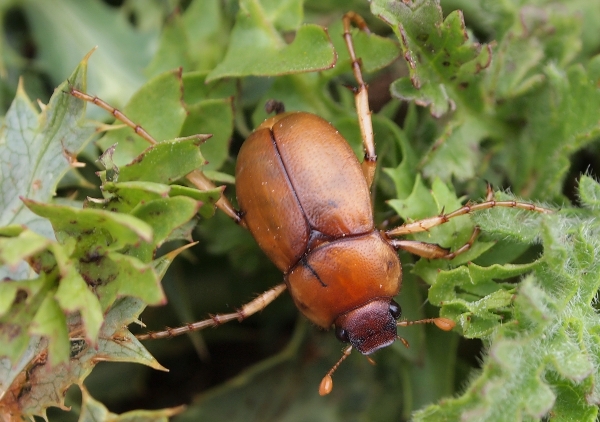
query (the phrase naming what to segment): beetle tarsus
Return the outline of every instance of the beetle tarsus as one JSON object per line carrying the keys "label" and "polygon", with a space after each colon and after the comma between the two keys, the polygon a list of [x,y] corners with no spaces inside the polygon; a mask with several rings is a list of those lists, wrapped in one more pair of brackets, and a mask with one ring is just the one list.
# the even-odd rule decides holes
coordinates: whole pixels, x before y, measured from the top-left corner
{"label": "beetle tarsus", "polygon": [[269,99],[265,104],[265,111],[269,114],[275,112],[275,114],[280,114],[285,112],[285,106],[283,102],[272,99]]}
{"label": "beetle tarsus", "polygon": [[350,354],[352,350],[352,346],[350,345],[344,349],[343,354],[333,367],[330,370],[321,381],[319,389],[319,394],[322,396],[329,394],[332,390],[333,386],[332,375],[337,369],[340,365]]}

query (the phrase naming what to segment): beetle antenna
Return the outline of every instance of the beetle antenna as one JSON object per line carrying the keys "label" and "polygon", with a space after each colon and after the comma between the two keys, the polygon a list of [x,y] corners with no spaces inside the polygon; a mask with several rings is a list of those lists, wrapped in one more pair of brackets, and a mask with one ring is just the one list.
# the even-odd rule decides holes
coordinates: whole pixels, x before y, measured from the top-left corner
{"label": "beetle antenna", "polygon": [[412,325],[419,324],[433,323],[439,328],[445,331],[450,331],[456,326],[455,322],[447,318],[439,317],[435,318],[431,318],[413,321],[399,321],[396,326],[400,326],[404,327]]}
{"label": "beetle antenna", "polygon": [[341,357],[325,376],[322,380],[319,387],[319,394],[322,396],[329,394],[332,390],[333,386],[333,383],[331,375],[336,371],[339,366],[350,354],[352,350],[352,346],[350,344],[346,349],[345,348]]}

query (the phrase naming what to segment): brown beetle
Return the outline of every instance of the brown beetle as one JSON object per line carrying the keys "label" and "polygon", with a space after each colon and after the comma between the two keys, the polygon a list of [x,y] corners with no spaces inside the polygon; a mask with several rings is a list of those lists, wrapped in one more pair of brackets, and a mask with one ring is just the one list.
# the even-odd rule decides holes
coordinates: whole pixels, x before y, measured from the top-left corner
{"label": "brown beetle", "polygon": [[[336,335],[341,341],[350,343],[340,359],[323,379],[319,391],[322,396],[332,390],[331,375],[354,347],[365,356],[399,339],[407,344],[397,333],[397,327],[420,323],[432,322],[442,329],[451,331],[455,322],[444,318],[396,322],[401,315],[400,306],[392,299],[398,294],[401,283],[401,266],[396,250],[402,249],[423,257],[450,259],[469,249],[478,233],[477,228],[467,243],[453,253],[435,244],[393,238],[399,236],[426,231],[455,217],[477,210],[499,206],[520,208],[540,212],[550,211],[530,204],[512,201],[494,201],[489,194],[486,202],[465,206],[451,213],[408,223],[387,231],[379,231],[374,224],[370,193],[376,166],[375,147],[366,87],[351,39],[350,30],[352,22],[362,30],[368,31],[364,19],[351,12],[344,16],[344,36],[358,85],[355,95],[356,104],[365,152],[365,159],[361,164],[343,137],[326,121],[315,115],[303,112],[280,113],[262,123],[245,141],[238,156],[236,170],[236,187],[239,212],[222,196],[217,205],[238,223],[248,228],[260,247],[284,275],[284,282],[263,293],[234,313],[215,315],[206,320],[166,331],[141,335],[138,339],[163,338],[222,324],[235,319],[240,321],[263,309],[287,288],[299,310],[313,323],[325,329],[334,326]],[[100,106],[128,125],[151,143],[156,142],[148,133],[117,110],[96,97],[71,89],[72,95]],[[201,189],[215,187],[201,172],[196,170],[187,177]]]}

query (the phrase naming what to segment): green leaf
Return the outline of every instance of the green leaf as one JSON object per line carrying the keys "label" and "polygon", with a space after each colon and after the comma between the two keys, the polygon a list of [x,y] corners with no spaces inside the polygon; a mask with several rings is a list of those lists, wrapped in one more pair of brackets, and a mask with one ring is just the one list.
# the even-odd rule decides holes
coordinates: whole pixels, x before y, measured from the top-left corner
{"label": "green leaf", "polygon": [[[90,140],[95,130],[93,126],[81,124],[85,109],[85,104],[65,93],[69,88],[69,84],[65,82],[56,88],[50,101],[40,114],[33,105],[20,85],[15,98],[0,127],[0,201],[3,205],[0,209],[0,225],[17,224],[25,224],[32,230],[49,238],[53,238],[52,230],[46,221],[35,216],[25,207],[20,198],[24,197],[39,201],[49,201],[55,194],[55,190],[59,180],[71,167],[75,157]],[[88,57],[86,57],[70,76],[70,83],[79,89],[85,89],[85,78]]]}
{"label": "green leaf", "polygon": [[67,328],[65,315],[57,300],[50,296],[47,296],[41,304],[35,316],[31,322],[30,333],[35,335],[44,336],[48,339],[48,344],[49,358],[52,366],[67,361],[70,352],[69,341],[69,334]]}
{"label": "green leaf", "polygon": [[[0,356],[7,357],[10,362],[18,362],[16,373],[11,369],[7,369],[8,373],[14,376],[22,369],[26,362],[20,361],[26,353],[31,358],[31,349],[33,345],[39,343],[40,338],[32,335],[29,331],[32,322],[38,310],[42,304],[52,292],[52,287],[55,277],[42,274],[36,279],[2,283],[2,292],[7,294],[10,299],[10,303],[5,303],[11,308],[5,309],[0,321]],[[49,331],[60,334],[59,328],[54,332],[51,324],[44,327],[45,331]],[[10,379],[1,379],[1,384],[7,388],[10,384]],[[16,300],[19,295],[26,295],[25,300]],[[46,311],[50,312],[51,304],[46,303]],[[59,355],[52,358],[55,359],[63,357]],[[14,365],[8,364],[10,368]]]}
{"label": "green leaf", "polygon": [[[164,369],[124,327],[135,321],[145,306],[140,300],[129,298],[125,298],[116,302],[107,313],[98,337],[98,342],[95,348],[83,338],[71,338],[71,359],[65,362],[54,365],[48,360],[40,360],[27,371],[36,382],[32,383],[23,377],[16,377],[18,372],[7,371],[6,361],[0,360],[0,386],[10,385],[11,390],[15,393],[12,411],[27,414],[45,414],[47,408],[51,406],[64,407],[64,391],[72,384],[80,384],[99,361],[120,362],[135,362],[150,366],[156,369]],[[31,350],[32,353],[26,363],[43,351],[47,346],[46,342],[38,340]],[[73,319],[68,322],[76,326],[81,323]]]}
{"label": "green leaf", "polygon": [[137,218],[127,215],[113,213],[101,210],[87,209],[80,210],[65,206],[44,204],[39,203],[29,200],[24,200],[25,204],[35,213],[46,218],[51,221],[59,241],[64,243],[73,238],[80,242],[88,239],[89,244],[104,244],[107,250],[119,250],[127,245],[135,244],[141,240],[150,241],[152,237],[152,230],[150,226]]}
{"label": "green leaf", "polygon": [[[398,58],[400,53],[399,46],[391,39],[379,36],[373,33],[368,34],[358,28],[352,27],[351,31],[352,39],[356,54],[361,59],[362,71],[366,74],[372,73],[385,67]],[[338,60],[334,68],[323,72],[328,75],[338,75],[347,72],[351,69],[350,58],[346,44],[343,36],[344,32],[342,20],[340,19],[334,21],[328,28],[332,43],[338,56]]]}
{"label": "green leaf", "polygon": [[[132,211],[132,215],[149,224],[152,228],[154,236],[151,242],[137,246],[135,255],[142,257],[143,261],[148,261],[154,254],[155,249],[168,240],[174,240],[179,238],[180,233],[176,230],[185,225],[197,214],[200,204],[196,201],[190,198],[182,196],[170,197],[172,198],[157,199],[146,203],[142,203]],[[195,224],[193,220],[190,229],[191,230]],[[190,239],[189,234],[184,239]],[[178,236],[173,236],[175,232]]]}
{"label": "green leaf", "polygon": [[206,140],[206,136],[200,135],[189,138],[177,139],[170,141],[161,142],[147,149],[135,158],[130,164],[120,167],[119,171],[118,180],[122,182],[139,181],[162,183],[169,183],[181,178],[206,163],[198,147]]}
{"label": "green leaf", "polygon": [[128,422],[146,421],[149,422],[168,422],[169,418],[174,416],[183,410],[183,406],[157,410],[139,410],[128,412],[118,415],[108,411],[106,407],[99,402],[92,398],[86,388],[81,385],[82,395],[82,404],[79,422],[94,422],[101,421]]}
{"label": "green leaf", "polygon": [[579,194],[584,205],[596,211],[600,208],[600,186],[591,177],[587,176],[581,176],[579,183]]}
{"label": "green leaf", "polygon": [[[74,262],[70,260],[66,248],[57,245],[51,249],[56,259],[60,276],[60,283],[55,294],[55,298],[63,310],[73,313],[77,312],[81,315],[83,324],[85,328],[85,336],[86,340],[93,344],[96,344],[98,334],[103,321],[103,313],[98,299],[88,287],[87,283],[78,272]],[[66,361],[67,355],[59,356],[60,361]]]}
{"label": "green leaf", "polygon": [[[463,419],[468,420],[512,420],[521,416],[538,419],[547,414],[557,404],[573,397],[573,390],[563,388],[568,384],[588,398],[576,406],[558,406],[564,418],[592,420],[597,416],[597,381],[600,374],[599,360],[595,350],[599,325],[593,302],[600,285],[600,266],[597,259],[599,249],[597,216],[589,216],[582,212],[569,211],[549,216],[540,220],[529,214],[539,224],[546,253],[532,269],[532,273],[521,282],[514,297],[503,305],[502,324],[489,325],[485,335],[490,335],[491,347],[484,361],[481,375],[473,381],[462,396],[428,408],[415,414],[415,420]],[[492,301],[495,292],[477,301],[469,299],[461,305],[478,306],[456,318],[471,331],[476,315],[493,310],[497,305]],[[453,288],[444,293],[440,290],[451,272],[442,272],[438,278],[441,284],[430,290],[430,297],[443,304],[443,312],[456,313],[456,294]],[[503,278],[512,274],[509,266],[495,266],[483,271],[488,272],[500,270],[506,274],[497,273],[494,277]],[[514,231],[521,223],[508,224],[504,231]],[[466,286],[473,283],[473,279],[463,279]],[[587,180],[588,188],[599,189]],[[471,265],[469,269],[484,270]],[[482,222],[482,229],[486,230],[486,223]],[[519,271],[527,268],[513,267]]]}
{"label": "green leaf", "polygon": [[191,55],[196,70],[204,72],[214,68],[217,63],[222,59],[229,39],[229,33],[230,29],[228,20],[226,14],[220,4],[210,2],[192,2],[185,11],[183,18],[188,37],[187,41],[190,47],[187,54]]}
{"label": "green leaf", "polygon": [[532,98],[525,111],[529,118],[529,124],[510,149],[511,157],[517,165],[513,178],[516,182],[516,189],[521,190],[527,183],[532,197],[555,199],[559,199],[563,180],[569,168],[569,156],[595,139],[600,135],[600,122],[597,111],[600,107],[600,89],[597,84],[600,75],[595,67],[600,61],[600,56],[589,62],[588,69],[580,65],[575,65],[564,70],[552,65],[545,69],[547,84]]}
{"label": "green leaf", "polygon": [[433,146],[423,157],[420,163],[424,176],[429,178],[438,177],[444,180],[452,180],[453,177],[460,181],[471,180],[475,176],[478,169],[480,157],[477,153],[480,141],[488,135],[489,127],[471,116],[465,114],[462,118],[458,116],[446,125],[445,132],[437,138]]}
{"label": "green leaf", "polygon": [[[98,51],[94,56],[94,69],[90,78],[91,91],[112,102],[123,94],[128,96],[144,82],[142,70],[150,61],[151,45],[156,40],[156,33],[136,31],[125,14],[101,2],[90,0],[84,0],[74,3],[67,0],[60,0],[50,3],[43,0],[33,0],[22,3],[32,29],[33,35],[40,48],[38,58],[40,65],[49,71],[55,84],[62,80],[88,51],[98,45]],[[154,7],[148,4],[147,8]]]}
{"label": "green leaf", "polygon": [[181,130],[181,136],[188,136],[200,133],[209,133],[214,134],[202,147],[202,154],[206,159],[207,163],[203,166],[202,170],[216,170],[220,168],[228,157],[229,145],[233,132],[233,125],[234,119],[233,110],[233,106],[231,98],[219,99],[201,101],[188,107],[188,116],[185,121]]}
{"label": "green leaf", "polygon": [[[166,72],[155,77],[144,85],[136,92],[128,103],[121,111],[136,124],[140,125],[158,141],[171,140],[179,136],[181,128],[186,118],[187,113],[181,100],[183,89],[180,70]],[[98,143],[104,151],[113,145],[117,144],[116,151],[113,157],[116,166],[122,166],[136,158],[139,154],[150,146],[148,142],[135,134],[131,128],[117,125],[117,129],[111,130]]]}
{"label": "green leaf", "polygon": [[430,106],[432,115],[438,117],[455,108],[458,100],[461,104],[469,102],[472,108],[482,107],[481,96],[473,86],[480,70],[488,66],[491,60],[491,48],[469,42],[461,11],[452,12],[444,20],[439,2],[434,0],[419,0],[407,4],[399,2],[388,8],[387,1],[372,1],[371,12],[380,16],[391,25],[399,39],[410,71],[410,77],[400,79],[393,84],[392,93],[399,98],[414,101],[421,106]]}
{"label": "green leaf", "polygon": [[[207,77],[207,82],[224,77],[261,76],[271,76],[328,69],[335,65],[336,57],[327,33],[323,28],[313,24],[306,24],[297,28],[299,24],[297,17],[301,2],[297,0],[290,0],[275,3],[271,1],[251,0],[243,0],[240,4],[240,8],[225,57],[221,63],[211,71]],[[288,45],[277,29],[289,30],[297,29],[294,40]]]}
{"label": "green leaf", "polygon": [[146,70],[146,74],[152,76],[180,67],[185,71],[192,68],[191,60],[189,52],[191,51],[188,40],[187,29],[182,18],[179,13],[174,13],[163,28],[159,43],[158,50],[152,59]]}
{"label": "green leaf", "polygon": [[[24,230],[21,228],[23,230],[17,236],[11,237],[0,237],[0,263],[9,267],[16,267],[19,263],[35,254],[43,251],[52,243],[49,239],[29,230]],[[12,226],[14,227],[22,227],[20,226]]]}

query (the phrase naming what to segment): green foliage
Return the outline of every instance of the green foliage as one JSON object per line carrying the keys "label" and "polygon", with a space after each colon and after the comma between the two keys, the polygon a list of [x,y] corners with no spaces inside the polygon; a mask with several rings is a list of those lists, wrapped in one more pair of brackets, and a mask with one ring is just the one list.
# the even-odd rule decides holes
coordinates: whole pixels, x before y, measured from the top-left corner
{"label": "green foliage", "polygon": [[[596,301],[600,277],[600,185],[597,180],[600,127],[600,55],[600,4],[593,2],[459,0],[371,1],[259,0],[170,2],[131,0],[112,8],[97,0],[11,0],[0,5],[6,27],[0,36],[0,104],[6,107],[0,131],[0,414],[14,417],[49,414],[51,420],[92,420],[164,420],[182,411],[175,420],[425,420],[429,421],[596,420],[600,398],[600,325]],[[407,349],[399,342],[375,354],[376,368],[355,353],[335,372],[333,393],[324,399],[317,395],[318,382],[338,358],[339,344],[331,333],[310,328],[285,296],[248,321],[182,339],[141,344],[129,330],[143,316],[145,325],[156,330],[232,309],[282,279],[247,233],[214,209],[223,188],[200,190],[184,178],[198,168],[216,183],[234,184],[232,156],[241,142],[267,115],[263,107],[268,98],[285,102],[286,109],[315,112],[334,124],[361,158],[363,154],[353,95],[344,85],[354,85],[340,17],[350,9],[360,10],[374,34],[351,30],[370,90],[379,164],[373,195],[376,223],[394,225],[447,212],[485,195],[485,179],[498,188],[494,199],[531,202],[555,210],[549,216],[521,209],[495,208],[464,216],[410,238],[456,249],[466,243],[477,225],[483,232],[470,250],[450,261],[418,259],[401,252],[404,274],[399,302],[408,321],[442,314],[458,324],[451,334],[426,325],[403,328],[400,333],[412,346]],[[156,140],[152,145],[124,125],[97,123],[111,116],[68,94],[72,87],[111,102]],[[178,389],[151,394],[142,365],[94,368],[100,361],[140,363],[158,370],[168,367]],[[191,371],[215,366],[228,353],[210,390],[185,409],[179,408],[211,376]],[[478,339],[484,347],[469,358],[481,360],[476,371],[459,352],[470,343],[462,339]],[[141,404],[158,411],[131,410],[126,403],[160,394],[161,399]],[[26,41],[36,46],[36,65],[25,59]],[[185,348],[190,343],[201,357],[213,352],[212,363],[202,362]],[[58,87],[51,96],[42,89],[48,79]],[[15,16],[28,21],[25,29],[14,26]],[[184,252],[194,237],[202,244]],[[48,104],[37,106],[28,99],[37,97]],[[70,413],[47,410],[74,406]],[[89,143],[97,132],[105,132],[95,144]],[[97,44],[99,50],[78,63]],[[173,307],[145,308],[167,302]],[[85,78],[90,60],[90,88]]]}

